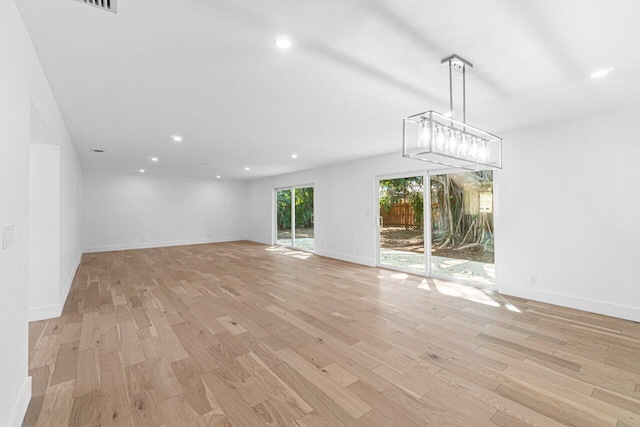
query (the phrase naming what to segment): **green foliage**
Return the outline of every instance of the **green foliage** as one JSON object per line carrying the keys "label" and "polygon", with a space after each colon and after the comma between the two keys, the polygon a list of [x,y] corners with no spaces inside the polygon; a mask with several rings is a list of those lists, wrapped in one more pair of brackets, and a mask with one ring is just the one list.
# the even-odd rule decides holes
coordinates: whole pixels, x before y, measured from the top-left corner
{"label": "green foliage", "polygon": [[308,187],[306,188],[299,188],[295,190],[295,216],[296,228],[311,228],[313,225],[314,203],[314,187]]}
{"label": "green foliage", "polygon": [[[313,225],[314,203],[314,190],[312,187],[295,189],[295,224],[296,228],[311,228]],[[277,190],[277,224],[279,229],[290,229],[292,225],[291,222],[291,202],[292,190]]]}
{"label": "green foliage", "polygon": [[423,192],[415,192],[410,195],[409,200],[412,206],[414,214],[414,218],[415,224],[419,224],[418,228],[422,228],[422,226],[424,219],[424,197]]}
{"label": "green foliage", "polygon": [[414,221],[420,229],[423,223],[424,213],[423,201],[424,197],[423,180],[423,176],[416,176],[414,177],[380,180],[380,208],[387,213],[391,211],[396,203],[409,203],[412,205],[414,214]]}
{"label": "green foliage", "polygon": [[[443,175],[435,175],[431,177],[432,223],[432,231],[435,245],[445,244],[453,247],[473,243],[482,243],[484,247],[492,247],[493,243],[492,227],[493,229],[492,216],[486,216],[476,211],[479,201],[480,191],[493,191],[493,176],[492,171],[480,171]],[[469,197],[473,197],[476,202],[467,207],[466,204]]]}
{"label": "green foliage", "polygon": [[380,180],[381,196],[381,200],[385,200],[386,205],[392,205],[401,202],[410,202],[410,196],[415,193],[423,191],[423,176],[414,176],[416,177]]}
{"label": "green foliage", "polygon": [[387,213],[389,213],[392,209],[394,205],[394,202],[392,202],[390,197],[384,195],[380,197],[380,207]]}
{"label": "green foliage", "polygon": [[279,229],[291,229],[291,190],[278,190],[277,193],[277,223]]}

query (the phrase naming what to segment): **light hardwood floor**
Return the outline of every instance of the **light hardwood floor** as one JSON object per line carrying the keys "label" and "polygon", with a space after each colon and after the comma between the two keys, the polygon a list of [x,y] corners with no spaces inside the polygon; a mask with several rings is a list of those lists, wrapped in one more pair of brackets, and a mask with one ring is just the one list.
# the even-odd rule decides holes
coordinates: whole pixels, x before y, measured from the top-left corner
{"label": "light hardwood floor", "polygon": [[61,318],[30,324],[30,374],[33,378],[33,398],[23,425],[64,426],[132,425],[139,426],[269,425],[330,426],[557,426],[640,426],[640,324],[536,302],[501,297],[494,293],[377,268],[370,268],[283,249],[241,242],[84,255]]}

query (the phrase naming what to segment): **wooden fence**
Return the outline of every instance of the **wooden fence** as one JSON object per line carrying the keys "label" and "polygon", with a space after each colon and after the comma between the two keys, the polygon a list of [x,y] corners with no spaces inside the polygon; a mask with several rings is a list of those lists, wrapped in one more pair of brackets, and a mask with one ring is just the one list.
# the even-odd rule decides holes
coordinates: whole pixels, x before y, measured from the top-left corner
{"label": "wooden fence", "polygon": [[387,227],[415,227],[415,217],[413,208],[410,203],[395,203],[389,212],[382,208],[380,210],[380,215],[382,218],[382,226]]}

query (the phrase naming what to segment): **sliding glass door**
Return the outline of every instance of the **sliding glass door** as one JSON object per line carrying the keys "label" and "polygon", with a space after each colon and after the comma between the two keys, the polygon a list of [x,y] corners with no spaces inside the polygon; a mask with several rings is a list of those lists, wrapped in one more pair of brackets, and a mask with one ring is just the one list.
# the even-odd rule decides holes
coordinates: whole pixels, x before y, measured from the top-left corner
{"label": "sliding glass door", "polygon": [[312,251],[314,250],[314,187],[305,187],[294,189],[295,209],[295,218],[294,225],[295,229],[293,246],[302,249]]}
{"label": "sliding glass door", "polygon": [[493,171],[481,171],[436,175],[430,175],[431,199],[431,274],[433,275],[459,279],[481,285],[493,285],[495,281],[493,202]]}
{"label": "sliding glass door", "polygon": [[[495,282],[493,205],[493,171],[467,172],[457,172],[452,173],[436,173],[378,180],[379,202],[379,240],[378,265],[409,272],[423,273],[429,276],[439,277],[482,286],[492,286]],[[427,182],[429,191],[424,191]]]}
{"label": "sliding glass door", "polygon": [[425,272],[424,194],[424,176],[412,176],[392,179],[382,179],[378,181],[379,191],[379,259],[381,265],[406,270]]}
{"label": "sliding glass door", "polygon": [[276,242],[278,245],[289,246],[293,246],[293,238],[292,221],[294,212],[292,210],[292,189],[285,189],[283,190],[276,190]]}
{"label": "sliding glass door", "polygon": [[314,240],[314,188],[310,186],[298,187],[276,190],[276,244],[311,251],[315,249]]}

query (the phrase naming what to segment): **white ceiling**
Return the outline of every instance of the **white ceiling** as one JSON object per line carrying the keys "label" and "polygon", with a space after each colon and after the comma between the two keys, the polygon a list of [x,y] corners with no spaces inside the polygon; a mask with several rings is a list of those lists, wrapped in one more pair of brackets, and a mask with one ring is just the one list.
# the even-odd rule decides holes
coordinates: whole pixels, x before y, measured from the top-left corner
{"label": "white ceiling", "polygon": [[[401,117],[429,109],[446,112],[448,103],[448,72],[439,60],[456,52],[476,65],[467,77],[467,122],[494,133],[640,106],[640,49],[636,48],[640,37],[640,3],[636,0],[386,0],[119,0],[117,15],[71,0],[16,0],[82,161],[83,167],[119,171],[138,171],[171,175],[251,179],[388,153],[401,151]],[[272,45],[277,34],[289,34],[295,45],[287,51]],[[604,79],[592,80],[589,74],[607,66],[616,70]],[[173,143],[171,134],[183,135],[183,143]],[[91,152],[93,148],[106,150],[102,155]],[[152,164],[150,156],[161,159]]]}

